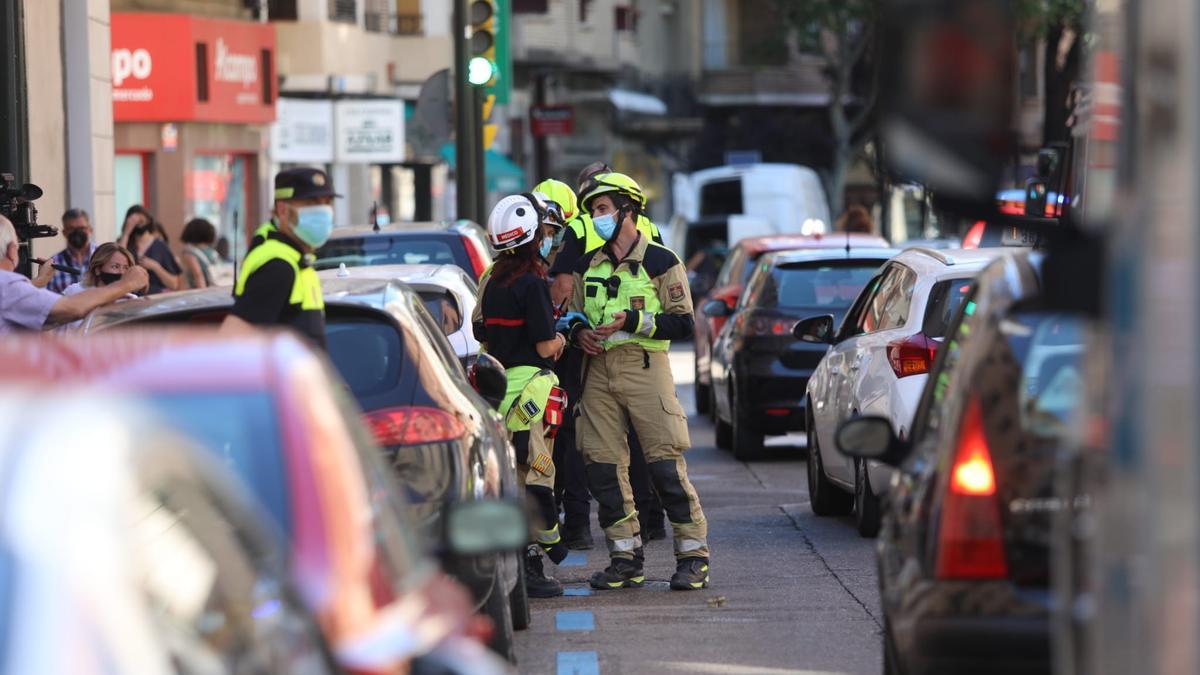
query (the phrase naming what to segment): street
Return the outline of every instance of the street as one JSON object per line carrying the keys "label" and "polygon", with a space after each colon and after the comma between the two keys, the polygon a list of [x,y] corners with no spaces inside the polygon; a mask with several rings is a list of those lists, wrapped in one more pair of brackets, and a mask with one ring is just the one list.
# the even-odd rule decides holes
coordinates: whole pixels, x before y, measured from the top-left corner
{"label": "street", "polygon": [[592,516],[596,548],[571,554],[555,572],[567,588],[565,597],[533,601],[532,627],[517,634],[518,667],[522,673],[730,673],[767,675],[777,673],[878,673],[881,669],[880,627],[873,541],[858,537],[849,518],[817,519],[808,507],[802,436],[789,436],[770,443],[772,452],[768,460],[742,464],[714,446],[713,429],[708,419],[696,414],[692,397],[692,347],[685,343],[672,348],[672,367],[681,401],[688,412],[693,449],[687,454],[689,473],[704,505],[712,550],[711,588],[694,593],[670,592],[666,583],[674,569],[670,539],[646,543],[646,587],[639,589],[596,593],[588,588],[587,577],[606,564],[603,535]]}

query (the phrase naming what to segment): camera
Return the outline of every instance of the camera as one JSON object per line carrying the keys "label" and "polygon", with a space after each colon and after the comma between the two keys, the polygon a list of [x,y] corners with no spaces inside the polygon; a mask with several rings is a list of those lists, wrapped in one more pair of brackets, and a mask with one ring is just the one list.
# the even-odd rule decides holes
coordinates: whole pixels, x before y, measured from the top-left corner
{"label": "camera", "polygon": [[57,228],[37,223],[38,214],[33,202],[43,195],[42,189],[36,185],[29,183],[18,185],[13,174],[0,173],[0,214],[8,218],[12,223],[20,242],[25,243],[36,238],[52,237],[58,234]]}

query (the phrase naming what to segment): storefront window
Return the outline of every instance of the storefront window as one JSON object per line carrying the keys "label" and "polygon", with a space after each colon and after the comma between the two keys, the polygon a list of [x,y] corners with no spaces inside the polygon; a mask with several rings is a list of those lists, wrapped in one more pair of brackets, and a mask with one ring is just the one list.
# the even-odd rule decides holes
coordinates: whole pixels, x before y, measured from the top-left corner
{"label": "storefront window", "polygon": [[136,204],[145,205],[147,168],[148,159],[147,155],[136,153],[118,153],[115,157],[114,165],[115,213],[114,222],[118,236],[124,223],[124,217],[128,208]]}
{"label": "storefront window", "polygon": [[188,212],[191,217],[205,218],[214,224],[220,236],[228,237],[231,242],[236,240],[234,225],[244,231],[247,227],[247,175],[251,165],[251,158],[242,155],[224,154],[205,154],[193,156],[191,176],[188,182]]}

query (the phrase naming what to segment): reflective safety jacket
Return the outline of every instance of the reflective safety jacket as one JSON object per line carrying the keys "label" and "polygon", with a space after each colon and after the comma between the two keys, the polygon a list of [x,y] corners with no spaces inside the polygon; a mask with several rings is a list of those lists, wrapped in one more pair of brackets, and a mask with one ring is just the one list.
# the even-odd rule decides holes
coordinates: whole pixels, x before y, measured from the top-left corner
{"label": "reflective safety jacket", "polygon": [[[694,328],[693,307],[685,268],[677,256],[668,248],[650,241],[644,236],[640,236],[623,260],[618,261],[613,258],[610,247],[606,245],[587,254],[582,258],[575,272],[571,310],[582,312],[594,328],[612,322],[614,313],[626,311],[625,323],[619,330],[602,343],[606,350],[628,344],[637,344],[647,351],[668,351],[671,340],[691,338]],[[572,325],[572,340],[584,325]]]}
{"label": "reflective safety jacket", "polygon": [[[586,254],[602,247],[606,242],[596,233],[592,223],[591,216],[585,213],[581,213],[568,224],[568,228],[582,244],[582,252]],[[657,225],[644,215],[639,215],[636,224],[639,232],[647,239],[659,244],[664,243]]]}
{"label": "reflective safety jacket", "polygon": [[[499,408],[504,417],[507,429],[513,432],[528,431],[533,423],[543,420],[551,403],[551,394],[558,384],[558,378],[551,370],[538,368],[531,366],[517,366],[507,370],[508,384],[506,395]],[[553,425],[561,424],[561,406],[551,413],[560,417],[547,421]]]}
{"label": "reflective safety jacket", "polygon": [[246,254],[234,290],[235,299],[243,294],[247,282],[254,273],[269,262],[278,259],[287,262],[292,268],[295,274],[292,288],[288,298],[289,305],[297,306],[300,311],[324,312],[323,292],[317,272],[311,265],[305,264],[301,251],[275,237],[280,235],[276,235],[267,239]]}

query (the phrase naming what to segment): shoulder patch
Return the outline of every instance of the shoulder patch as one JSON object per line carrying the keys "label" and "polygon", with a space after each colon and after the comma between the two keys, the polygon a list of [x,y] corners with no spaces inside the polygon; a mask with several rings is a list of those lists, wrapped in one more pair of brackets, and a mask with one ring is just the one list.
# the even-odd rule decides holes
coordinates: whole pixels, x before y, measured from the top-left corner
{"label": "shoulder patch", "polygon": [[680,281],[671,285],[668,290],[669,299],[674,302],[678,302],[683,300],[685,296],[685,290],[683,285]]}

